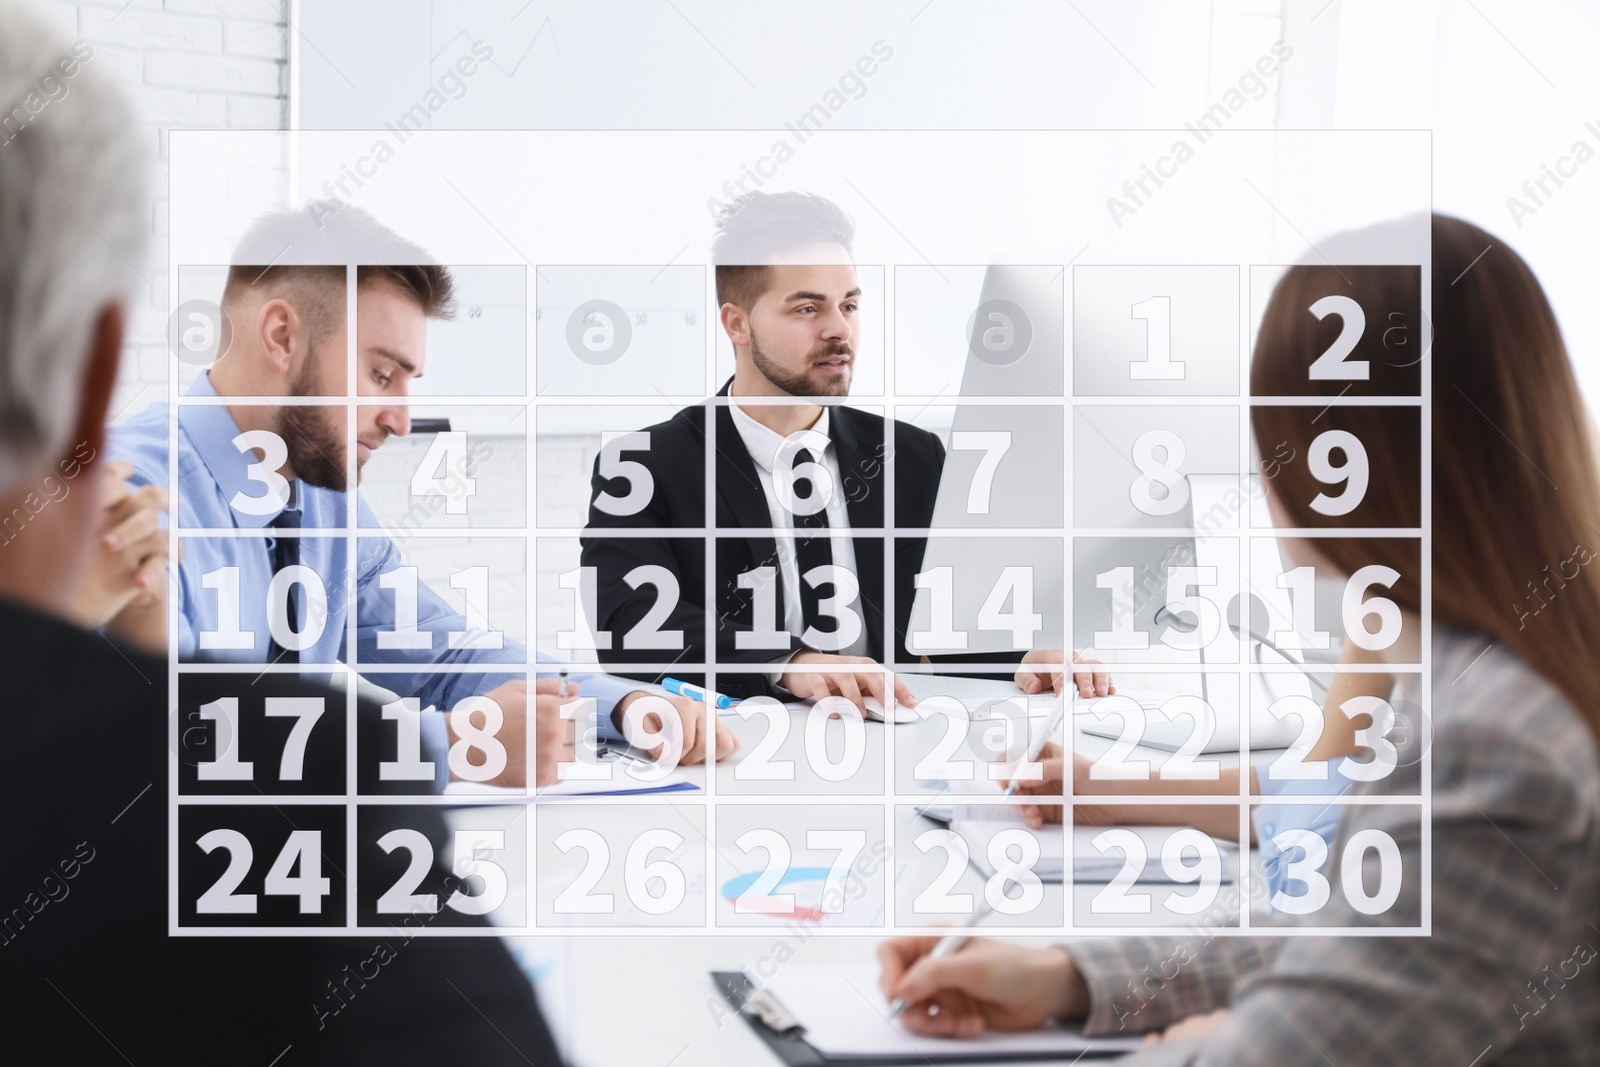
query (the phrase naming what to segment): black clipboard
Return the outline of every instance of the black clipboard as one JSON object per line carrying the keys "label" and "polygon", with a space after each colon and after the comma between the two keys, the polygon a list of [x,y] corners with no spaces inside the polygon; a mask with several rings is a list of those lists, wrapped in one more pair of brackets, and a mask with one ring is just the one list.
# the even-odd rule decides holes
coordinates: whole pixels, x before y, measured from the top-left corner
{"label": "black clipboard", "polygon": [[[780,1061],[788,1067],[888,1067],[905,1064],[926,1064],[930,1061],[924,1056],[908,1051],[905,1056],[871,1056],[851,1058],[826,1058],[805,1040],[802,1033],[779,1033],[745,1010],[746,1000],[758,989],[745,973],[738,971],[714,971],[710,973],[719,993],[735,1009]],[[934,1063],[1061,1062],[1061,1052],[1037,1052],[997,1057],[992,1053],[939,1057]],[[1089,1062],[1123,1057],[1131,1053],[1125,1050],[1085,1051],[1076,1062]]]}

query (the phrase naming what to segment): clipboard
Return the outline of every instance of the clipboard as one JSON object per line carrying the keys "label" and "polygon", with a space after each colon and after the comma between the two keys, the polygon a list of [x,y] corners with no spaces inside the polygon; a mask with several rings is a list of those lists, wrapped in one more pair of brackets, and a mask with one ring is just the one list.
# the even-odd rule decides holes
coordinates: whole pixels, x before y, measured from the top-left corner
{"label": "clipboard", "polygon": [[[1008,1054],[998,1057],[992,1052],[976,1050],[972,1053],[932,1057],[908,1051],[905,1056],[869,1056],[849,1058],[827,1058],[805,1040],[803,1027],[774,1000],[755,985],[743,971],[712,971],[711,977],[719,993],[743,1018],[779,1060],[788,1067],[888,1067],[892,1065],[937,1063],[1062,1062],[1062,1053],[1058,1051]],[[1076,1062],[1089,1062],[1125,1057],[1129,1049],[1086,1050]]]}

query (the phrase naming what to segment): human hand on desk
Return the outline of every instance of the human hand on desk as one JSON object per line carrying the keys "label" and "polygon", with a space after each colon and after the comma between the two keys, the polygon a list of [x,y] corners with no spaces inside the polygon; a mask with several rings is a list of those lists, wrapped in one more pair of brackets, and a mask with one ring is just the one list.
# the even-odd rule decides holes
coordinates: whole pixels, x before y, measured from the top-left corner
{"label": "human hand on desk", "polygon": [[896,937],[881,944],[876,952],[881,966],[880,987],[888,1000],[903,999],[909,1004],[902,1016],[911,1031],[932,1036],[974,1037],[986,1029],[1021,1030],[1037,1028],[1054,1019],[1083,1017],[1089,1007],[1088,989],[1064,948],[1033,948],[982,938],[974,938],[956,953],[939,959],[928,958],[940,937]]}
{"label": "human hand on desk", "polygon": [[[454,765],[461,728],[469,725],[494,737],[497,747],[486,748],[476,744],[465,745],[460,758],[473,768],[483,768],[493,761],[504,761],[499,773],[481,780],[484,784],[514,788],[526,787],[526,756],[528,740],[528,694],[526,681],[512,680],[483,695],[499,709],[500,721],[496,726],[488,710],[459,708],[445,715],[447,735],[451,750],[451,780],[461,780],[462,776]],[[536,724],[537,784],[544,785],[555,780],[555,763],[573,758],[571,724],[559,718],[559,683],[538,680],[536,692]]]}
{"label": "human hand on desk", "polygon": [[[1063,650],[1034,650],[1024,655],[1014,681],[1022,691],[1031,695],[1043,692],[1047,684],[1050,690],[1057,694],[1063,693],[1064,671],[1058,667],[1048,667],[1043,664],[1062,665],[1066,663]],[[1073,651],[1070,662],[1081,666],[1074,666],[1072,672],[1081,697],[1088,698],[1113,694],[1117,691],[1110,676],[1100,661],[1084,657]]]}
{"label": "human hand on desk", "polygon": [[[564,694],[561,679],[540,678],[535,680],[534,701],[535,786],[543,787],[558,781],[558,765],[576,759],[574,720],[561,717],[561,708],[579,696],[579,683],[568,681]],[[512,680],[486,694],[501,710],[501,724],[492,732],[504,750],[505,764],[499,774],[485,780],[486,784],[515,788],[526,787],[526,748],[528,741],[528,689],[526,681]],[[659,697],[678,715],[685,747],[678,763],[700,762],[706,759],[705,706],[682,697]],[[715,749],[718,760],[736,751],[740,744],[720,721],[715,726]],[[644,729],[654,735],[664,733],[659,713],[649,710],[643,715]],[[635,698],[652,694],[637,690],[620,701],[616,713],[620,729],[622,715]],[[449,741],[453,748],[459,739],[454,712],[446,718]],[[474,759],[474,746],[468,746],[464,758],[473,767],[482,767],[490,756]],[[481,712],[468,712],[470,722],[481,729],[488,729]],[[665,746],[660,744],[649,754],[659,759]],[[452,768],[452,779],[459,777]]]}
{"label": "human hand on desk", "polygon": [[[843,656],[802,650],[792,657],[778,683],[799,699],[819,699],[832,695],[842,696],[858,707],[863,707],[863,692],[878,699],[886,717],[892,705],[885,674],[876,662],[869,657]],[[899,677],[892,679],[892,701],[906,707],[915,707],[917,698]],[[856,665],[866,668],[858,671],[808,671],[807,667],[836,667]]]}
{"label": "human hand on desk", "polygon": [[[681,724],[682,750],[678,760],[679,764],[693,764],[707,761],[708,747],[714,754],[714,760],[723,760],[739,749],[740,743],[725,723],[715,716],[711,716],[712,744],[707,745],[706,704],[683,696],[661,695],[639,689],[626,695],[613,710],[613,724],[626,736],[630,736],[625,724],[628,710],[640,698],[653,697],[668,703]],[[663,722],[659,708],[642,712],[638,717],[647,736],[654,737],[670,732]],[[664,743],[653,747],[645,746],[652,759],[659,759],[667,747]]]}
{"label": "human hand on desk", "polygon": [[[1162,825],[1191,826],[1224,840],[1237,838],[1238,808],[1225,805],[1185,803],[1188,797],[1210,795],[1237,796],[1239,787],[1238,771],[1226,770],[1210,781],[1146,779],[1093,779],[1091,772],[1094,761],[1074,753],[1071,760],[1075,796],[1115,793],[1163,795],[1171,800],[1154,804],[1116,803],[1089,804],[1079,801],[1073,807],[1075,824],[1096,827],[1115,825]],[[1019,781],[1017,793],[1024,795],[1057,796],[1064,794],[1065,761],[1061,746],[1049,741],[1038,758],[1043,767],[1041,779]],[[1062,821],[1063,804],[1020,805],[1019,813],[1027,825],[1034,828]]]}

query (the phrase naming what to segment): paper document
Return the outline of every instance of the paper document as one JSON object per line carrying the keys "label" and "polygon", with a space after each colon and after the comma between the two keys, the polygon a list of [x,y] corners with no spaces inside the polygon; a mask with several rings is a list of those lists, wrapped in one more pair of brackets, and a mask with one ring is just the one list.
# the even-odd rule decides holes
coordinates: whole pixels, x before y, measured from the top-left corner
{"label": "paper document", "polygon": [[[1144,846],[1143,863],[1136,867],[1135,882],[1174,882],[1162,865],[1162,846],[1176,828],[1168,826],[1128,826],[1124,827],[1073,827],[1072,832],[1075,884],[1110,882],[1131,862],[1138,864],[1140,856],[1130,855],[1122,846],[1121,833],[1106,838],[1104,850],[1095,843],[1108,830],[1125,830],[1135,835]],[[972,864],[987,876],[992,876],[996,869],[990,858],[990,845],[995,835],[1008,828],[1024,825],[1020,819],[958,819],[950,827],[966,841]],[[1041,846],[1039,859],[1031,867],[1042,881],[1061,882],[1065,874],[1064,851],[1066,838],[1059,825],[1048,824],[1037,833]],[[1219,843],[1222,883],[1232,882],[1230,849]]]}
{"label": "paper document", "polygon": [[[1137,864],[1136,882],[1173,882],[1161,863],[1163,845],[1177,827],[1161,826],[1092,827],[1080,826],[1072,827],[1075,884],[1111,882],[1130,861]],[[967,801],[997,798],[1001,792],[998,783],[983,781],[951,781],[940,798],[948,809],[949,827],[966,841],[972,864],[989,877],[996,873],[989,852],[994,836],[1007,829],[1025,825],[1016,806],[991,802],[971,803]],[[1057,824],[1048,824],[1037,833],[1042,852],[1031,868],[1042,880],[1057,882],[1064,880],[1066,836]],[[1104,840],[1105,849],[1095,844],[1107,830],[1131,831],[1145,847],[1143,859],[1120,846],[1127,841],[1122,833],[1114,833]],[[1231,844],[1218,841],[1222,883],[1232,882]],[[1193,849],[1186,854],[1192,859]]]}
{"label": "paper document", "polygon": [[561,798],[598,795],[624,795],[695,791],[701,788],[676,769],[663,777],[649,761],[618,753],[603,751],[598,762],[611,765],[610,781],[574,778],[540,787],[534,792],[469,782],[451,782],[445,789],[445,794],[489,795],[504,794],[531,801],[548,798]]}
{"label": "paper document", "polygon": [[1031,1053],[1061,1053],[1069,1056],[1086,1051],[1121,1051],[1138,1048],[1139,1036],[1086,1038],[1075,1029],[1053,1026],[1022,1032],[988,1032],[975,1038],[961,1039],[926,1037],[912,1034],[901,1020],[888,1021],[888,1005],[878,986],[878,969],[873,966],[791,966],[781,969],[765,987],[805,1029],[804,1039],[825,1058],[899,1057],[909,1062],[981,1056],[1005,1057]]}

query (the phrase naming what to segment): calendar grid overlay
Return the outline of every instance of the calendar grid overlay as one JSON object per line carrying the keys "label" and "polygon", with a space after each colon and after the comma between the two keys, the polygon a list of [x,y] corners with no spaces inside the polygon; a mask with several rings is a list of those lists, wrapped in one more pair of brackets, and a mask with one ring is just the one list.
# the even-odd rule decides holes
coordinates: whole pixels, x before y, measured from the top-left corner
{"label": "calendar grid overlay", "polygon": [[[817,831],[836,841],[862,827],[842,825],[852,819],[865,824],[866,840],[883,839],[887,850],[871,876],[852,869],[837,883],[849,889],[852,879],[877,883],[866,895],[879,904],[880,919],[868,926],[827,914],[807,930],[819,936],[855,935],[866,932],[929,933],[949,917],[910,922],[896,884],[906,867],[939,855],[935,848],[899,838],[898,810],[927,801],[930,794],[902,787],[902,776],[916,761],[900,744],[893,726],[872,731],[883,740],[878,751],[860,761],[861,774],[882,779],[871,791],[784,792],[777,778],[755,788],[724,764],[707,768],[703,789],[679,795],[589,796],[530,802],[531,784],[523,793],[381,794],[363,791],[362,750],[368,742],[358,723],[358,675],[381,686],[386,675],[415,674],[421,665],[436,675],[510,674],[527,676],[532,702],[536,671],[597,669],[593,662],[575,657],[552,664],[533,663],[532,649],[548,626],[539,605],[539,566],[544,539],[569,541],[583,535],[641,542],[673,538],[702,540],[706,586],[697,592],[704,602],[702,648],[715,650],[717,639],[718,546],[724,542],[783,537],[793,531],[779,527],[718,527],[716,495],[718,453],[739,442],[719,442],[716,412],[732,401],[714,395],[720,384],[714,340],[709,330],[702,335],[705,395],[661,393],[656,401],[588,394],[554,394],[535,390],[533,370],[540,356],[534,337],[526,340],[533,353],[522,394],[418,397],[394,401],[395,407],[466,409],[523,406],[523,427],[533,427],[545,410],[589,406],[627,410],[650,409],[652,422],[664,420],[684,406],[706,405],[704,461],[704,527],[591,528],[544,521],[539,504],[540,438],[531,428],[525,431],[526,454],[522,491],[527,514],[523,527],[462,525],[407,529],[407,546],[462,540],[520,546],[524,567],[524,618],[529,654],[521,660],[439,664],[395,658],[372,663],[362,660],[356,611],[362,543],[386,538],[395,532],[390,525],[364,526],[354,487],[347,491],[342,528],[273,531],[271,535],[297,538],[300,543],[343,542],[343,574],[320,576],[335,587],[346,603],[343,642],[349,661],[260,664],[181,662],[175,641],[168,657],[169,709],[168,739],[173,756],[169,763],[169,932],[173,934],[243,936],[385,934],[395,924],[363,918],[371,910],[361,872],[363,814],[411,807],[454,812],[457,825],[455,858],[445,860],[462,879],[485,882],[482,869],[495,866],[495,856],[520,857],[520,886],[504,906],[521,920],[510,924],[497,914],[486,929],[426,923],[416,932],[424,936],[560,935],[629,936],[642,932],[669,935],[760,932],[778,927],[728,921],[719,908],[718,887],[729,885],[728,868],[748,868],[765,844],[740,849],[725,834],[777,808],[803,809],[835,821]],[[1236,393],[1181,396],[1080,392],[1072,363],[1080,357],[1074,347],[1063,350],[1064,379],[1057,395],[899,393],[896,386],[902,362],[895,340],[896,263],[884,266],[886,307],[882,352],[885,374],[883,391],[840,399],[839,403],[883,413],[890,428],[894,419],[933,408],[991,407],[1011,411],[1050,410],[1061,419],[1060,456],[1066,478],[1061,500],[1063,518],[1058,525],[920,525],[898,522],[896,501],[900,469],[895,450],[888,446],[882,457],[883,525],[852,527],[851,538],[883,542],[882,588],[872,590],[882,607],[877,613],[888,659],[895,644],[896,613],[895,544],[901,538],[957,538],[996,543],[993,552],[1003,555],[1006,543],[1029,538],[1059,545],[1059,585],[1053,589],[1063,608],[1062,648],[1072,649],[1079,621],[1074,614],[1082,595],[1077,551],[1088,543],[1151,541],[1195,536],[1193,525],[1097,525],[1098,515],[1073,498],[1080,463],[1091,459],[1076,448],[1079,420],[1098,412],[1139,407],[1148,409],[1154,426],[1170,413],[1203,407],[1226,413],[1232,435],[1227,449],[1241,479],[1248,481],[1261,458],[1252,446],[1251,410],[1260,406],[1315,410],[1315,419],[1346,409],[1373,407],[1417,411],[1422,469],[1421,526],[1411,527],[1337,526],[1280,529],[1257,521],[1247,505],[1211,534],[1236,545],[1237,585],[1218,593],[1224,600],[1237,595],[1241,613],[1248,610],[1255,552],[1274,551],[1288,538],[1312,544],[1330,538],[1416,540],[1422,603],[1418,661],[1410,664],[1340,664],[1339,673],[1421,674],[1421,713],[1425,721],[1431,715],[1432,637],[1431,600],[1431,410],[1421,401],[1432,381],[1429,362],[1422,360],[1420,396],[1252,396],[1249,391],[1249,293],[1239,291],[1237,308]],[[237,793],[185,792],[186,722],[182,687],[186,680],[235,675],[271,685],[271,680],[288,674],[343,679],[344,792],[264,792],[252,781],[243,781]],[[280,881],[302,885],[321,876],[343,887],[342,921],[317,925],[236,925],[186,922],[180,890],[183,864],[195,856],[195,842],[186,839],[184,813],[210,809],[271,809],[281,816],[278,829],[303,833],[301,811],[315,815],[312,809],[338,810],[344,839],[333,856],[324,840],[319,875],[305,848],[283,866]],[[617,895],[612,924],[575,925],[572,917],[547,917],[545,898],[557,892],[542,881],[544,857],[585,850],[592,865],[596,856],[577,824],[563,831],[574,844],[568,847],[545,835],[566,826],[586,808],[627,812],[639,825],[676,835],[683,843],[674,849],[663,845],[631,855],[632,840],[610,840],[609,864],[655,870],[664,852],[691,855],[677,876],[651,875],[642,885],[685,885],[686,914],[699,918],[677,926],[650,921],[656,889],[645,889],[642,902]],[[1232,679],[1238,693],[1239,745],[1235,752],[1241,768],[1251,767],[1248,705],[1258,685],[1307,674],[1310,667],[1287,662],[1264,662],[1249,653],[1250,632],[1230,639],[1235,651],[1208,652],[1198,671],[1193,661],[1108,658],[1112,672],[1161,679],[1200,674],[1209,679]],[[1431,757],[1425,746],[1420,754],[1421,789],[1417,794],[1314,796],[1336,810],[1388,806],[1416,810],[1422,839],[1421,923],[1417,926],[1273,926],[1276,936],[1414,936],[1431,932],[1429,869],[1431,864]],[[1094,902],[1074,884],[1074,851],[1067,847],[1060,917],[1043,923],[1024,920],[994,924],[997,931],[1037,936],[1178,933],[1196,929],[1215,909],[1200,909],[1188,923],[1143,924],[1111,918],[1095,922]],[[1178,798],[1136,794],[1079,793],[1070,789],[1058,801],[1068,814],[1098,804],[1154,805],[1179,799],[1198,808],[1236,806],[1239,841],[1248,841],[1251,831],[1250,806],[1273,808],[1305,803],[1306,796],[1255,796],[1244,772],[1237,795],[1201,794]],[[180,410],[237,402],[242,406],[313,403],[345,409],[345,469],[356,470],[358,409],[376,402],[363,396],[218,398],[184,396],[175,373],[169,381],[169,448],[175,461],[180,447]],[[1217,900],[1232,900],[1231,918],[1203,926],[1209,936],[1250,936],[1262,928],[1250,916],[1260,888],[1246,852],[1239,852],[1231,882],[1220,883]],[[169,527],[169,549],[175,554],[183,543],[262,538],[263,530],[228,527],[181,527],[176,519]],[[352,391],[360,370],[357,341],[358,295],[355,266],[346,268],[346,370]],[[722,681],[753,672],[748,664],[720,663],[712,653],[706,662],[673,662],[671,672],[706,677],[708,686],[718,692]],[[1064,338],[1072,338],[1077,308],[1073,298],[1074,273],[1100,264],[1071,263],[1059,267],[1063,290],[1061,331]],[[989,660],[967,661],[968,670],[1001,674],[1016,669],[1016,660],[997,655]],[[606,664],[611,672],[654,672],[662,669],[662,659],[642,659]],[[581,577],[569,588],[578,622],[568,641],[575,646],[584,636]],[[1187,888],[1183,882],[1142,884],[1131,893],[1164,897]],[[282,858],[277,848],[258,845],[253,862],[262,868]],[[527,273],[528,297],[535,305],[543,269],[530,267]],[[525,754],[527,781],[534,781],[538,759],[531,738]],[[178,634],[180,605],[174,597],[169,604],[170,633]],[[169,464],[169,491],[179,499],[179,463]],[[1429,265],[1421,264],[1423,315],[1427,315]],[[717,306],[708,291],[701,310],[708,322],[715,321]],[[921,662],[888,662],[885,672],[921,668]],[[405,737],[400,718],[385,714],[385,727]],[[213,739],[222,745],[223,722],[213,718]],[[584,648],[560,646],[559,656],[582,655]],[[493,621],[487,596],[480,605],[486,624]],[[479,825],[475,820],[481,812],[504,821]],[[1334,664],[1316,661],[1317,672],[1333,674]],[[244,720],[231,722],[235,744]],[[253,761],[258,768],[271,761],[258,752]],[[1095,426],[1091,419],[1085,439],[1093,445]],[[784,402],[776,399],[755,399],[754,406]],[[1253,264],[1234,265],[1247,277]],[[1184,851],[1177,866],[1190,870]],[[797,720],[792,730],[804,733],[808,729]],[[750,836],[764,827],[757,825],[743,832]],[[1044,833],[1068,834],[1064,826]],[[836,872],[830,872],[826,884],[834,886]],[[831,760],[828,741],[820,749]],[[493,839],[513,842],[491,847]],[[1161,462],[1172,463],[1170,448]],[[1218,473],[1192,469],[1184,474]],[[1230,628],[1224,611],[1222,632]]]}

